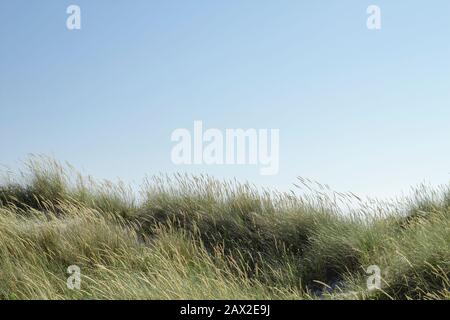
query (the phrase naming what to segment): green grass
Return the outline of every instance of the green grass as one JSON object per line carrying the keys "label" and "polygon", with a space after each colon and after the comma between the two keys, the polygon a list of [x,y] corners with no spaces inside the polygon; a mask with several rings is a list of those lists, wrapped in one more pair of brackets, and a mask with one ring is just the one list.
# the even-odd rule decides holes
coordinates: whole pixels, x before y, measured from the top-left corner
{"label": "green grass", "polygon": [[[450,299],[450,189],[447,185],[434,189],[421,186],[412,193],[411,197],[385,203],[360,199],[352,194],[339,194],[310,181],[300,181],[309,191],[303,195],[258,191],[251,185],[218,181],[208,176],[159,176],[145,182],[137,196],[122,183],[96,182],[92,178],[79,176],[72,168],[49,159],[31,158],[23,174],[6,176],[0,187],[0,299]],[[382,288],[368,291],[366,268],[371,265],[378,265],[382,272]],[[82,275],[81,290],[67,289],[67,268],[70,264],[80,266]]]}

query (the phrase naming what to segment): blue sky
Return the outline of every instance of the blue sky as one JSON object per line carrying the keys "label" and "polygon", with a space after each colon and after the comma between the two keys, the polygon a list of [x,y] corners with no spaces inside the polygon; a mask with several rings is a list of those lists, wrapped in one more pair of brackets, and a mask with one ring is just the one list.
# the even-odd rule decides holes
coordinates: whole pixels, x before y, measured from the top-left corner
{"label": "blue sky", "polygon": [[[19,167],[29,153],[46,154],[70,163],[94,177],[138,183],[146,175],[177,172],[208,173],[221,178],[232,178],[282,190],[289,190],[299,175],[328,184],[336,190],[383,197],[396,195],[423,181],[433,184],[448,183],[450,175],[450,1],[384,1],[380,0],[288,1],[237,0],[225,1],[139,1],[107,0],[37,1],[0,1],[0,163],[14,169]],[[192,129],[194,120],[202,120],[206,128],[280,128],[280,172],[273,176],[261,176],[256,166],[177,166],[172,163],[170,153],[174,143],[170,141],[171,132],[178,128]],[[382,30],[372,32],[366,28],[367,8],[371,3],[381,7]],[[66,27],[66,8],[72,4],[80,5],[82,30],[69,31]]]}

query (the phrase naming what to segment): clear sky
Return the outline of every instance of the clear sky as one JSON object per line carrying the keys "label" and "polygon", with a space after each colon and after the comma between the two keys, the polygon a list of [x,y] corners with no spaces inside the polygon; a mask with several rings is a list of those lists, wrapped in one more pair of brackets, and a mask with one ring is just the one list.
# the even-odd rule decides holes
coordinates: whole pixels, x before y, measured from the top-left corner
{"label": "clear sky", "polygon": [[[232,178],[282,190],[289,190],[298,175],[320,181],[339,191],[352,191],[360,195],[393,196],[424,180],[432,184],[448,183],[450,175],[450,2],[446,0],[375,0],[293,1],[243,0],[218,1],[206,0],[93,0],[49,1],[1,0],[0,6],[0,163],[15,169],[29,153],[46,154],[70,163],[95,177],[139,183],[145,175],[178,171],[205,172],[221,178]],[[280,128],[280,169],[277,175],[261,177],[257,166],[175,166],[171,160],[171,132],[178,128],[192,129],[194,120],[202,120],[205,128]],[[66,9],[71,3],[81,7],[81,30],[69,31],[66,27]],[[381,7],[382,29],[377,31],[366,29],[367,7],[372,4]]]}

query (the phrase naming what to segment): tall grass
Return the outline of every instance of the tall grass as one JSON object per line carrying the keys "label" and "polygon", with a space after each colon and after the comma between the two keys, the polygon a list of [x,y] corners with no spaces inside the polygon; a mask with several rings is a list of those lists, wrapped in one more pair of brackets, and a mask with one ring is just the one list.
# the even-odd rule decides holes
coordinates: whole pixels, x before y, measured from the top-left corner
{"label": "tall grass", "polygon": [[[304,195],[260,191],[248,184],[215,180],[207,176],[158,176],[146,181],[138,198],[123,183],[97,182],[89,177],[83,177],[72,168],[49,159],[37,157],[29,161],[24,172],[19,175],[9,175],[0,186],[0,298],[5,299],[450,299],[450,191],[448,186],[432,189],[421,186],[410,197],[386,203],[363,200],[352,194],[340,194],[311,181],[300,180],[299,184],[309,191]],[[382,288],[368,291],[366,268],[371,265],[378,265],[382,272]],[[80,291],[66,287],[67,269],[71,264],[81,267],[82,281]]]}

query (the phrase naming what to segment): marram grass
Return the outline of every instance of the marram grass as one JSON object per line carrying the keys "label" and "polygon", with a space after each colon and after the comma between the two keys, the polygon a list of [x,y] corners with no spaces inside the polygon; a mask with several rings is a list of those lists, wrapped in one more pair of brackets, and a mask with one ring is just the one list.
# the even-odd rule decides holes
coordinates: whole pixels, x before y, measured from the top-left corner
{"label": "marram grass", "polygon": [[[195,177],[179,175],[171,177],[159,176],[147,181],[138,197],[121,183],[97,182],[74,173],[73,169],[48,159],[34,158],[28,162],[27,170],[18,177],[6,175],[0,187],[0,299],[450,299],[450,189],[447,185],[435,189],[422,187],[416,189],[409,198],[393,200],[385,203],[361,199],[352,194],[341,194],[304,180],[299,181],[310,191],[303,195],[258,191],[250,185],[218,181],[206,176]],[[368,291],[366,270],[370,266],[377,266],[381,271],[381,287]],[[67,285],[67,267],[77,265],[81,272],[80,289],[69,289]]]}

